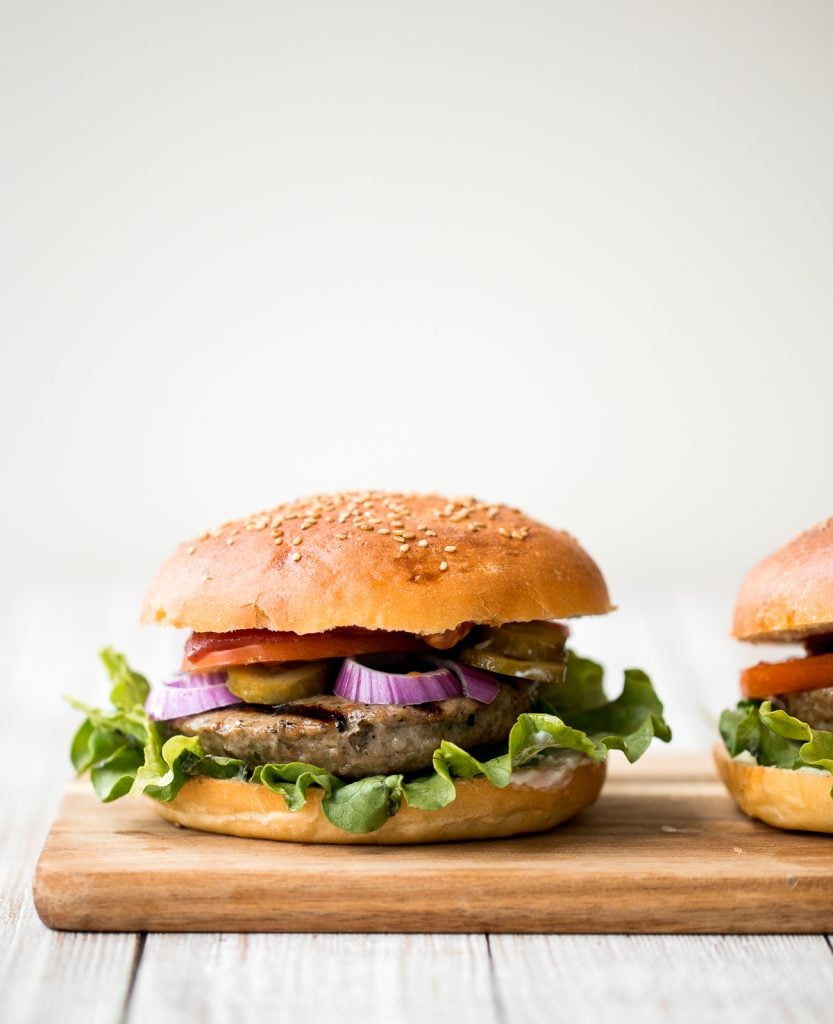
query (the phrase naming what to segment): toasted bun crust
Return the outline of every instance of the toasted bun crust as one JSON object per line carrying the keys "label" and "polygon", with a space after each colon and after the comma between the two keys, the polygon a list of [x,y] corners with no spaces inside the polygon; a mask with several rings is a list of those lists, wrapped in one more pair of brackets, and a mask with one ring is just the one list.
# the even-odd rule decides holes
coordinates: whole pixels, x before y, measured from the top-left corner
{"label": "toasted bun crust", "polygon": [[813,774],[791,770],[741,763],[732,758],[723,744],[719,742],[714,749],[714,759],[723,781],[741,809],[748,815],[780,828],[833,833],[833,799],[830,794],[832,780],[829,775]]}
{"label": "toasted bun crust", "polygon": [[756,642],[795,642],[817,633],[833,632],[833,519],[829,519],[802,534],[763,560],[750,571],[743,582],[736,605],[732,632],[738,639]]}
{"label": "toasted bun crust", "polygon": [[365,492],[318,496],[229,523],[181,546],[160,570],[146,598],[141,620],[206,632],[258,628],[310,634],[348,626],[428,634],[439,633],[467,622],[493,624],[604,613],[612,609],[604,580],[596,564],[574,539],[505,506],[439,496]]}
{"label": "toasted bun crust", "polygon": [[307,792],[307,804],[297,812],[288,811],[283,797],[262,785],[197,777],[186,782],[175,799],[168,803],[152,802],[159,814],[172,823],[195,829],[243,837],[307,843],[395,845],[497,837],[549,830],[596,801],[605,778],[605,765],[584,757],[569,763],[559,774],[538,768],[520,776],[524,783],[499,789],[482,777],[457,781],[457,798],[446,807],[435,811],[416,810],[404,804],[379,830],[366,834],[351,834],[333,826],[321,811],[322,790],[313,787]]}

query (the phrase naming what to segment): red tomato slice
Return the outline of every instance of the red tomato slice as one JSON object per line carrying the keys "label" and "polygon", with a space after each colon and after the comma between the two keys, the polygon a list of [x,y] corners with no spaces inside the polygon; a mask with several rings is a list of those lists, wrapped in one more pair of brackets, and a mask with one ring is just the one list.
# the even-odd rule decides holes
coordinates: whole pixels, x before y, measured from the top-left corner
{"label": "red tomato slice", "polygon": [[300,661],[352,656],[366,653],[423,651],[428,647],[419,637],[408,633],[352,628],[344,628],[316,634],[301,634],[263,630],[241,630],[224,633],[194,633],[185,644],[184,670],[215,668],[264,662]]}
{"label": "red tomato slice", "polygon": [[833,687],[833,654],[820,654],[774,663],[762,662],[741,672],[741,691],[745,697],[759,699],[771,697],[784,693],[822,688]]}

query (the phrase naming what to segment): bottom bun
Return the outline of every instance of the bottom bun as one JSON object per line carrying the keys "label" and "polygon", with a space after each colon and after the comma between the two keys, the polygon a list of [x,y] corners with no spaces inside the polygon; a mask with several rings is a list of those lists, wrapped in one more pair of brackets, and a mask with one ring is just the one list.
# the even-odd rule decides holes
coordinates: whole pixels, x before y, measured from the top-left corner
{"label": "bottom bun", "polygon": [[549,768],[522,769],[515,773],[512,785],[500,790],[483,777],[456,780],[457,797],[450,805],[435,811],[416,810],[403,802],[398,812],[376,831],[365,834],[348,833],[329,823],[321,808],[323,791],[313,787],[307,792],[307,804],[298,811],[289,811],[282,796],[259,784],[196,777],[188,781],[171,802],[152,801],[161,816],[172,823],[194,829],[236,836],[306,843],[359,844],[408,844],[498,837],[549,830],[595,802],[605,778],[605,765],[582,756]]}
{"label": "bottom bun", "polygon": [[722,780],[741,809],[748,815],[780,828],[833,833],[833,799],[830,794],[832,780],[829,774],[812,773],[746,763],[733,759],[722,743],[714,747],[714,759]]}

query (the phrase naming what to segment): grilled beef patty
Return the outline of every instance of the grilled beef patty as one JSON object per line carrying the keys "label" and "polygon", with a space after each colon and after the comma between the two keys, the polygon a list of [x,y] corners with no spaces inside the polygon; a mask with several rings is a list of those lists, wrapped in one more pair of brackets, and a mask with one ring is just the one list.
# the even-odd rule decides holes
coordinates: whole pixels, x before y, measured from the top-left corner
{"label": "grilled beef patty", "polygon": [[502,685],[495,699],[488,706],[463,696],[420,705],[370,705],[330,695],[289,702],[273,708],[243,704],[176,719],[168,723],[171,732],[198,737],[206,753],[240,758],[251,765],[299,761],[311,763],[344,778],[357,778],[369,775],[413,772],[431,767],[433,752],[444,739],[469,749],[492,746],[504,740],[518,715],[530,709],[532,684],[521,682]]}
{"label": "grilled beef patty", "polygon": [[833,731],[833,686],[784,694],[779,697],[789,714],[805,722],[813,728],[819,730]]}

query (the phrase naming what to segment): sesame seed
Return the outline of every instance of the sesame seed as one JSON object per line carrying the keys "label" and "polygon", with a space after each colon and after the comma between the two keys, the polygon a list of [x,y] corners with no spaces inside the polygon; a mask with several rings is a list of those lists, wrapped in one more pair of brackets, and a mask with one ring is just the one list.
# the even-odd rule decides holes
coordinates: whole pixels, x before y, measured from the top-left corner
{"label": "sesame seed", "polygon": [[230,546],[234,544],[235,542],[234,537],[228,537],[226,541],[226,544]]}
{"label": "sesame seed", "polygon": [[280,537],[275,537],[273,542],[276,546],[280,546],[283,542],[283,538],[279,536]]}
{"label": "sesame seed", "polygon": [[292,542],[293,546],[298,546],[302,544],[302,537],[298,536],[294,538]]}
{"label": "sesame seed", "polygon": [[436,531],[431,530],[426,528],[425,533],[427,537],[436,537],[437,535]]}
{"label": "sesame seed", "polygon": [[378,531],[379,534],[384,535],[388,535],[392,532],[389,529],[385,528],[380,528]]}
{"label": "sesame seed", "polygon": [[291,558],[294,562],[298,562],[301,558],[301,553],[299,552],[294,552],[291,557]]}
{"label": "sesame seed", "polygon": [[365,522],[361,522],[357,524],[358,528],[364,531],[369,531],[373,529],[372,525]]}
{"label": "sesame seed", "polygon": [[448,553],[452,553],[456,552],[457,549],[455,545],[446,545],[443,550]]}
{"label": "sesame seed", "polygon": [[416,534],[412,532],[406,532],[401,535],[403,536],[405,540],[410,540],[415,538]]}
{"label": "sesame seed", "polygon": [[499,527],[498,529],[498,533],[503,536],[509,536],[508,531],[503,527]]}
{"label": "sesame seed", "polygon": [[408,551],[410,547],[410,545],[406,543],[402,543],[399,548],[400,552],[404,552],[403,553]]}
{"label": "sesame seed", "polygon": [[424,539],[422,539],[418,541],[418,546],[423,548],[428,546],[429,542]]}
{"label": "sesame seed", "polygon": [[194,545],[188,546],[187,553],[190,555],[194,553],[196,549]]}
{"label": "sesame seed", "polygon": [[440,571],[446,571],[448,567],[448,563],[446,561],[442,561],[439,567]]}

